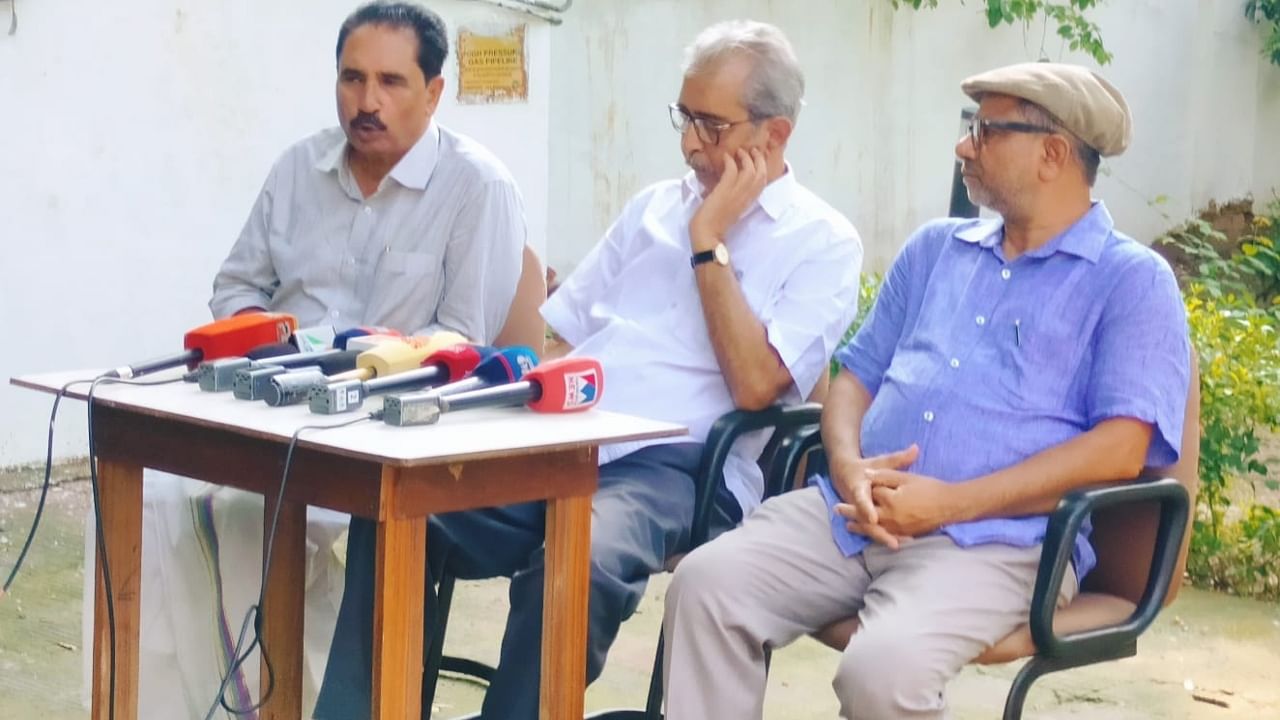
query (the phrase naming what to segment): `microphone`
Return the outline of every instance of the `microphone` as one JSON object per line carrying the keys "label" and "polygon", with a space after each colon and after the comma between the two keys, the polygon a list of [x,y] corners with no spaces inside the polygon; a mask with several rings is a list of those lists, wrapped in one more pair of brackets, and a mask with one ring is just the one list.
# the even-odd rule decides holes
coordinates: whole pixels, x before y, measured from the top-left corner
{"label": "microphone", "polygon": [[456,333],[442,332],[428,338],[408,338],[403,342],[386,343],[358,354],[355,368],[317,377],[291,374],[272,377],[262,399],[272,406],[295,404],[308,399],[312,386],[353,379],[362,381],[419,368],[423,360],[435,351],[454,344],[466,343],[466,339]]}
{"label": "microphone", "polygon": [[463,377],[474,370],[481,361],[497,352],[493,347],[458,344],[437,351],[425,359],[420,368],[366,381],[348,380],[313,386],[310,391],[309,404],[311,411],[318,414],[335,414],[359,409],[367,397],[402,390],[414,389]]}
{"label": "microphone", "polygon": [[419,368],[427,357],[438,350],[454,345],[468,343],[466,338],[456,333],[445,331],[433,335],[428,338],[405,338],[400,341],[383,343],[361,353],[357,359],[356,369],[335,375],[329,378],[329,382],[345,380],[357,380],[362,381]]}
{"label": "microphone", "polygon": [[348,349],[347,344],[351,338],[377,334],[384,335],[401,336],[400,332],[390,328],[371,326],[361,326],[352,328],[336,333],[332,341],[332,347],[335,349],[344,350]]}
{"label": "microphone", "polygon": [[383,419],[387,424],[396,425],[417,424],[412,421],[426,406],[435,406],[435,397],[447,394],[453,394],[516,381],[539,363],[536,353],[528,346],[513,346],[503,349],[482,361],[468,377],[427,391],[389,396],[383,403]]}
{"label": "microphone", "polygon": [[183,365],[193,369],[198,362],[243,355],[251,349],[264,344],[286,341],[298,323],[295,317],[286,313],[258,312],[232,316],[192,329],[185,334],[183,344],[184,352],[128,365],[104,373],[102,377],[127,379]]}
{"label": "microphone", "polygon": [[239,370],[260,367],[266,364],[286,364],[302,355],[291,343],[273,343],[252,348],[242,357],[221,358],[200,363],[196,369],[196,380],[203,392],[219,392],[233,389],[234,376]]}
{"label": "microphone", "polygon": [[322,374],[335,374],[355,368],[358,352],[349,350],[345,351],[333,351],[299,354],[296,362],[287,356],[272,364],[264,364],[254,367],[241,368],[235,372],[232,385],[232,392],[236,398],[247,400],[263,399],[270,379],[283,373],[303,369],[309,369],[313,366],[318,367]]}
{"label": "microphone", "polygon": [[527,346],[511,346],[500,350],[495,354],[481,362],[470,375],[464,379],[446,384],[428,391],[432,395],[453,394],[521,380],[523,375],[538,365],[539,360],[536,353]]}
{"label": "microphone", "polygon": [[[321,359],[317,366],[294,369],[280,368],[265,368],[247,371],[250,373],[273,373],[265,378],[265,385],[255,385],[252,389],[256,394],[252,399],[261,398],[268,405],[273,407],[297,404],[306,401],[313,386],[324,385],[328,382],[328,376],[353,367],[359,354],[353,351],[344,351],[342,355]],[[255,377],[254,383],[263,382]]]}
{"label": "microphone", "polygon": [[437,395],[409,404],[400,402],[394,422],[390,406],[395,397],[389,397],[384,405],[384,421],[395,426],[434,424],[443,413],[483,407],[503,407],[525,404],[532,410],[542,413],[561,413],[582,411],[594,406],[599,402],[603,389],[603,369],[596,359],[581,357],[571,357],[554,360],[538,366],[525,373],[522,381],[453,394]]}

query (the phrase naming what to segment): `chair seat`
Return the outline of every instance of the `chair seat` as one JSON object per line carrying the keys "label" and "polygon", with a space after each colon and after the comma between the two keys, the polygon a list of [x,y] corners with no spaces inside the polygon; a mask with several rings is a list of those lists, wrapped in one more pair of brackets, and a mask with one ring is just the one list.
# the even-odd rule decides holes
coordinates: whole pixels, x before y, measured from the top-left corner
{"label": "chair seat", "polygon": [[[1054,619],[1054,630],[1061,636],[1118,624],[1129,618],[1136,608],[1135,604],[1120,597],[1099,593],[1080,593],[1070,604],[1056,613]],[[985,665],[1005,663],[1033,655],[1036,651],[1028,625],[1023,625],[982,653],[972,662]],[[857,615],[826,626],[813,634],[816,639],[834,649],[842,652],[859,626]]]}

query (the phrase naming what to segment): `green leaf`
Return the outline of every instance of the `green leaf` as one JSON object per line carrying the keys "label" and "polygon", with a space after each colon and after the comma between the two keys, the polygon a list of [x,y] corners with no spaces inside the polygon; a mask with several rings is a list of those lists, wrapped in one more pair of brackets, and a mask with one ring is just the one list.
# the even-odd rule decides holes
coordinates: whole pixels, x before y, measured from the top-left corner
{"label": "green leaf", "polygon": [[1005,10],[1003,0],[987,0],[987,19],[990,27],[995,29],[1005,18]]}

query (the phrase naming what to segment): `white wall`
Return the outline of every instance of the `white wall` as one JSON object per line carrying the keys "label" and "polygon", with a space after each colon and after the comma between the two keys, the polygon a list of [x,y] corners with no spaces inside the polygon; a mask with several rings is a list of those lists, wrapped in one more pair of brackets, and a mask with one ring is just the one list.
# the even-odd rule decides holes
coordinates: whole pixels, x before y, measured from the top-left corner
{"label": "white wall", "polygon": [[[778,24],[790,36],[808,76],[807,102],[789,155],[802,180],[852,219],[863,235],[869,267],[884,268],[913,227],[947,211],[954,144],[960,129],[959,110],[970,101],[957,89],[962,78],[994,66],[1040,58],[1041,27],[988,29],[980,4],[946,0],[934,10],[893,10],[888,0],[703,0],[599,0],[576,5],[553,38],[553,110],[550,262],[564,273],[590,247],[629,196],[649,182],[683,172],[677,138],[667,122],[665,107],[679,92],[681,50],[701,28],[721,18],[750,17]],[[1115,60],[1101,71],[1126,93],[1135,114],[1136,138],[1129,153],[1108,163],[1096,189],[1127,233],[1147,241],[1212,199],[1226,199],[1252,192],[1265,199],[1280,180],[1280,72],[1259,56],[1259,31],[1243,19],[1242,3],[1231,0],[1112,0],[1092,13]],[[1046,49],[1051,59],[1092,64],[1083,54],[1063,53],[1050,27]]]}
{"label": "white wall", "polygon": [[[15,349],[0,357],[0,378],[47,369],[111,365],[170,350],[184,329],[204,321],[211,278],[237,233],[270,164],[289,143],[333,121],[333,47],[337,26],[358,0],[129,0],[19,0],[22,24],[16,37],[0,36],[0,247],[3,251],[0,327]],[[525,193],[533,242],[562,273],[571,270],[632,194],[647,184],[684,170],[665,106],[678,94],[681,51],[698,30],[719,19],[748,16],[777,23],[792,37],[808,76],[807,101],[790,155],[801,179],[852,218],[864,236],[869,267],[883,269],[911,228],[946,211],[964,76],[998,65],[1039,57],[1040,29],[988,28],[977,4],[948,0],[932,11],[894,10],[886,0],[580,0],[558,28],[474,1],[429,0],[452,25],[529,22],[530,96],[528,104],[456,107],[450,91],[440,118],[489,145],[511,166]],[[1131,152],[1109,163],[1097,189],[1126,231],[1146,241],[1208,201],[1252,193],[1264,201],[1280,183],[1280,74],[1258,55],[1259,31],[1245,22],[1238,0],[1112,0],[1093,13],[1116,60],[1103,72],[1126,92],[1134,109],[1137,136]],[[0,386],[0,466],[41,459],[49,399]],[[72,404],[61,452],[83,454],[82,406]],[[1087,63],[1081,55],[1062,54],[1049,29],[1050,57]]]}
{"label": "white wall", "polygon": [[[42,459],[50,398],[7,386],[8,377],[45,370],[109,366],[177,350],[182,332],[209,319],[207,305],[213,275],[234,240],[273,161],[290,143],[336,122],[333,89],[336,30],[356,0],[131,0],[122,3],[81,0],[20,0],[20,28],[9,38],[7,3],[0,3],[0,222],[3,280],[0,284],[0,327],[10,348],[0,359],[0,467]],[[481,29],[528,21],[529,103],[457,107],[455,58],[451,55],[441,121],[482,141],[507,162],[524,190],[533,245],[543,252],[546,242],[550,28],[539,20],[474,2],[432,0],[453,31],[462,23]],[[85,454],[83,404],[67,404],[59,454]]]}

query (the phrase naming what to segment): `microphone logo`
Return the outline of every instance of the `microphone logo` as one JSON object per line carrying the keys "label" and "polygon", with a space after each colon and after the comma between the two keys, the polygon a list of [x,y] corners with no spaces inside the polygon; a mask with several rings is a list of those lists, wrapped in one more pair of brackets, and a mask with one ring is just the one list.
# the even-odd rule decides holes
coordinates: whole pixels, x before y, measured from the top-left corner
{"label": "microphone logo", "polygon": [[523,354],[519,354],[516,359],[518,365],[520,369],[520,376],[529,373],[535,366],[535,358]]}
{"label": "microphone logo", "polygon": [[599,381],[595,368],[591,368],[583,371],[565,374],[565,391],[564,411],[594,404],[597,397]]}

